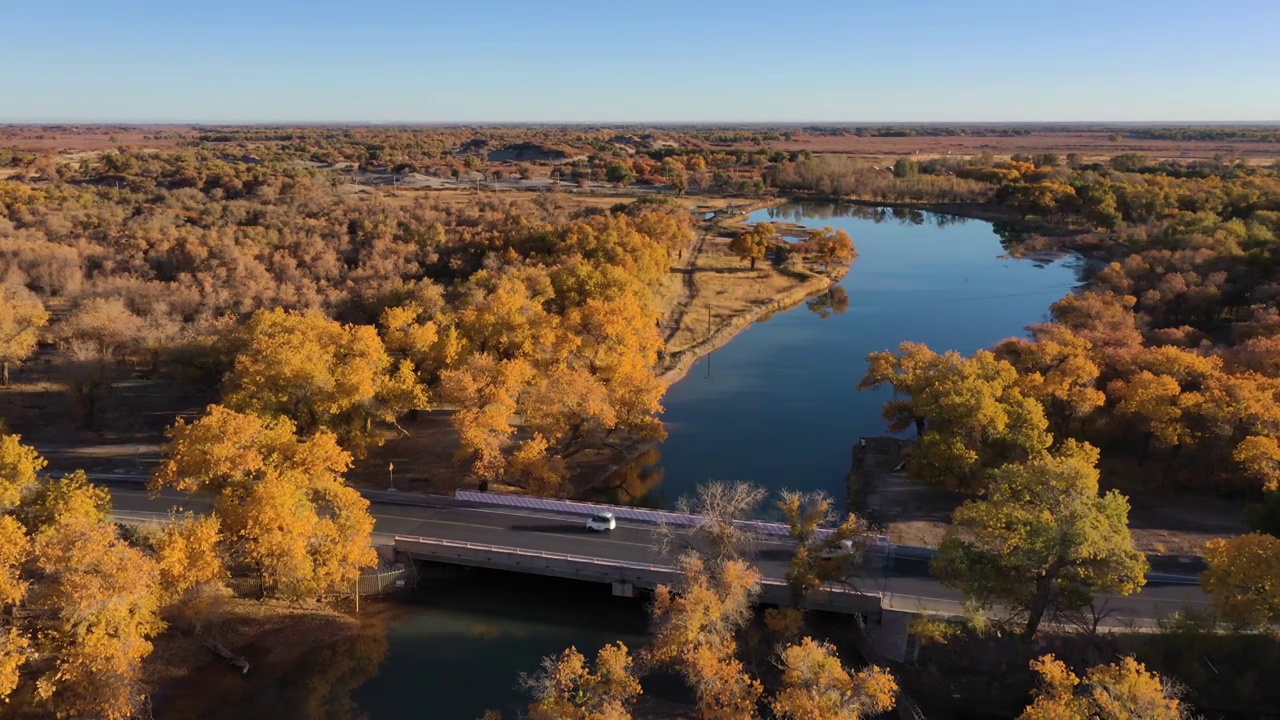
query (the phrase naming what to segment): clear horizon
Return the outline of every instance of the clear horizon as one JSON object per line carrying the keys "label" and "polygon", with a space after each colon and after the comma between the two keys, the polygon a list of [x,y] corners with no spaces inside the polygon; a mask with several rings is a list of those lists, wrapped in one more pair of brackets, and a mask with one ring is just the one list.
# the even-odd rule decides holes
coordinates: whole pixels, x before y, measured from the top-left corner
{"label": "clear horizon", "polygon": [[214,8],[148,0],[126,0],[108,6],[83,0],[52,0],[8,9],[0,64],[21,70],[0,77],[0,122],[11,124],[593,124],[597,125],[1106,123],[1187,124],[1280,124],[1279,3],[1257,0],[1222,1],[1207,12],[1202,2],[1174,0],[1156,6],[1088,0],[1037,3],[980,0],[962,6],[942,0],[920,0],[909,13],[878,3],[816,0],[795,13],[755,0],[734,3],[656,0],[639,7],[561,0],[535,4],[496,0],[456,3],[374,0],[356,6],[324,0],[307,3],[229,1]]}

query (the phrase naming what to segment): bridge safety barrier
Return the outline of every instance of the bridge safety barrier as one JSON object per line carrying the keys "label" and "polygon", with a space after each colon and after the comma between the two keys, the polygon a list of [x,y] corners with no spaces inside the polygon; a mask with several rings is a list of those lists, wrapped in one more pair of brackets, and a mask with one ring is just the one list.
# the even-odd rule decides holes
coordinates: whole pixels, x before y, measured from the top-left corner
{"label": "bridge safety barrier", "polygon": [[[512,494],[471,491],[459,489],[455,493],[455,498],[461,501],[481,504],[519,508],[564,514],[593,515],[604,512],[612,513],[617,518],[654,524],[693,527],[698,525],[703,517],[698,515],[646,508],[534,497]],[[783,523],[760,521],[736,521],[737,525],[762,536],[785,537],[790,535],[790,527]],[[889,542],[886,535],[870,535],[870,545],[882,554],[888,551]],[[830,534],[830,529],[820,529],[818,535]]]}

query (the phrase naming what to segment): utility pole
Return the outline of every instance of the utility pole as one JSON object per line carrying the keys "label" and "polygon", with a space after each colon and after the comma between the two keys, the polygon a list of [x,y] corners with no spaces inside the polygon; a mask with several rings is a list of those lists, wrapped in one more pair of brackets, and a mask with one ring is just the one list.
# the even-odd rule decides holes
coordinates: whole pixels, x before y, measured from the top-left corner
{"label": "utility pole", "polygon": [[359,614],[360,596],[360,573],[357,568],[355,579],[355,611],[357,615]]}
{"label": "utility pole", "polygon": [[394,476],[393,472],[394,470],[394,463],[389,461],[388,471],[389,470],[389,491],[395,491]]}

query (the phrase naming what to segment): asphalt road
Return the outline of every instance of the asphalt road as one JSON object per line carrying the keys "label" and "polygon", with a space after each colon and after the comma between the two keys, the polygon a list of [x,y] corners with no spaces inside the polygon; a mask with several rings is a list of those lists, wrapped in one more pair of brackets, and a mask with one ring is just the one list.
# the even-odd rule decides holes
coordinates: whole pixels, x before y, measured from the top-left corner
{"label": "asphalt road", "polygon": [[[504,507],[468,506],[446,497],[413,499],[414,505],[393,497],[397,502],[374,501],[371,510],[375,518],[375,543],[390,544],[395,535],[407,535],[571,554],[614,561],[667,564],[654,546],[653,525],[620,521],[616,530],[604,534],[587,531],[583,517]],[[959,614],[963,594],[944,586],[929,574],[927,557],[915,552],[909,557],[893,558],[884,569],[869,569],[852,582],[858,589],[883,593],[886,608],[907,611],[926,611]],[[1098,607],[1109,613],[1109,624],[1122,624],[1129,619],[1145,624],[1191,605],[1203,605],[1209,602],[1198,585],[1163,581],[1154,574],[1142,592],[1130,597],[1098,596]],[[168,492],[153,500],[145,490],[112,487],[115,514],[122,519],[164,519],[175,505],[200,512],[208,503]],[[754,549],[752,559],[766,578],[783,580],[789,555],[789,541],[762,541]]]}

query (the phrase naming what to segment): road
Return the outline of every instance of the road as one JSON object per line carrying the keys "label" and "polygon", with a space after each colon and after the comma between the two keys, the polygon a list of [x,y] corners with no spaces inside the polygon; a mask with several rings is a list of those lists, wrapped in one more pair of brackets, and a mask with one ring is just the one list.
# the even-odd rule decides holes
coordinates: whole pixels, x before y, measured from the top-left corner
{"label": "road", "polygon": [[[615,531],[596,534],[584,528],[584,518],[515,508],[466,505],[447,497],[424,498],[417,496],[408,505],[408,496],[398,502],[374,501],[370,509],[375,518],[375,543],[390,544],[395,535],[408,535],[578,555],[606,560],[656,564],[665,562],[654,547],[654,525],[621,521]],[[929,575],[927,557],[917,554],[893,559],[884,569],[866,570],[867,575],[853,581],[857,589],[882,593],[885,608],[904,611],[959,614],[964,596]],[[1191,605],[1205,605],[1208,601],[1198,585],[1165,582],[1155,575],[1141,592],[1131,597],[1099,596],[1098,606],[1109,611],[1112,625],[1131,619],[1145,624]],[[112,486],[115,514],[122,519],[164,519],[175,505],[200,512],[208,503],[170,492],[153,499],[145,490]],[[751,559],[767,579],[784,579],[789,551],[789,542],[767,540],[759,542]]]}

